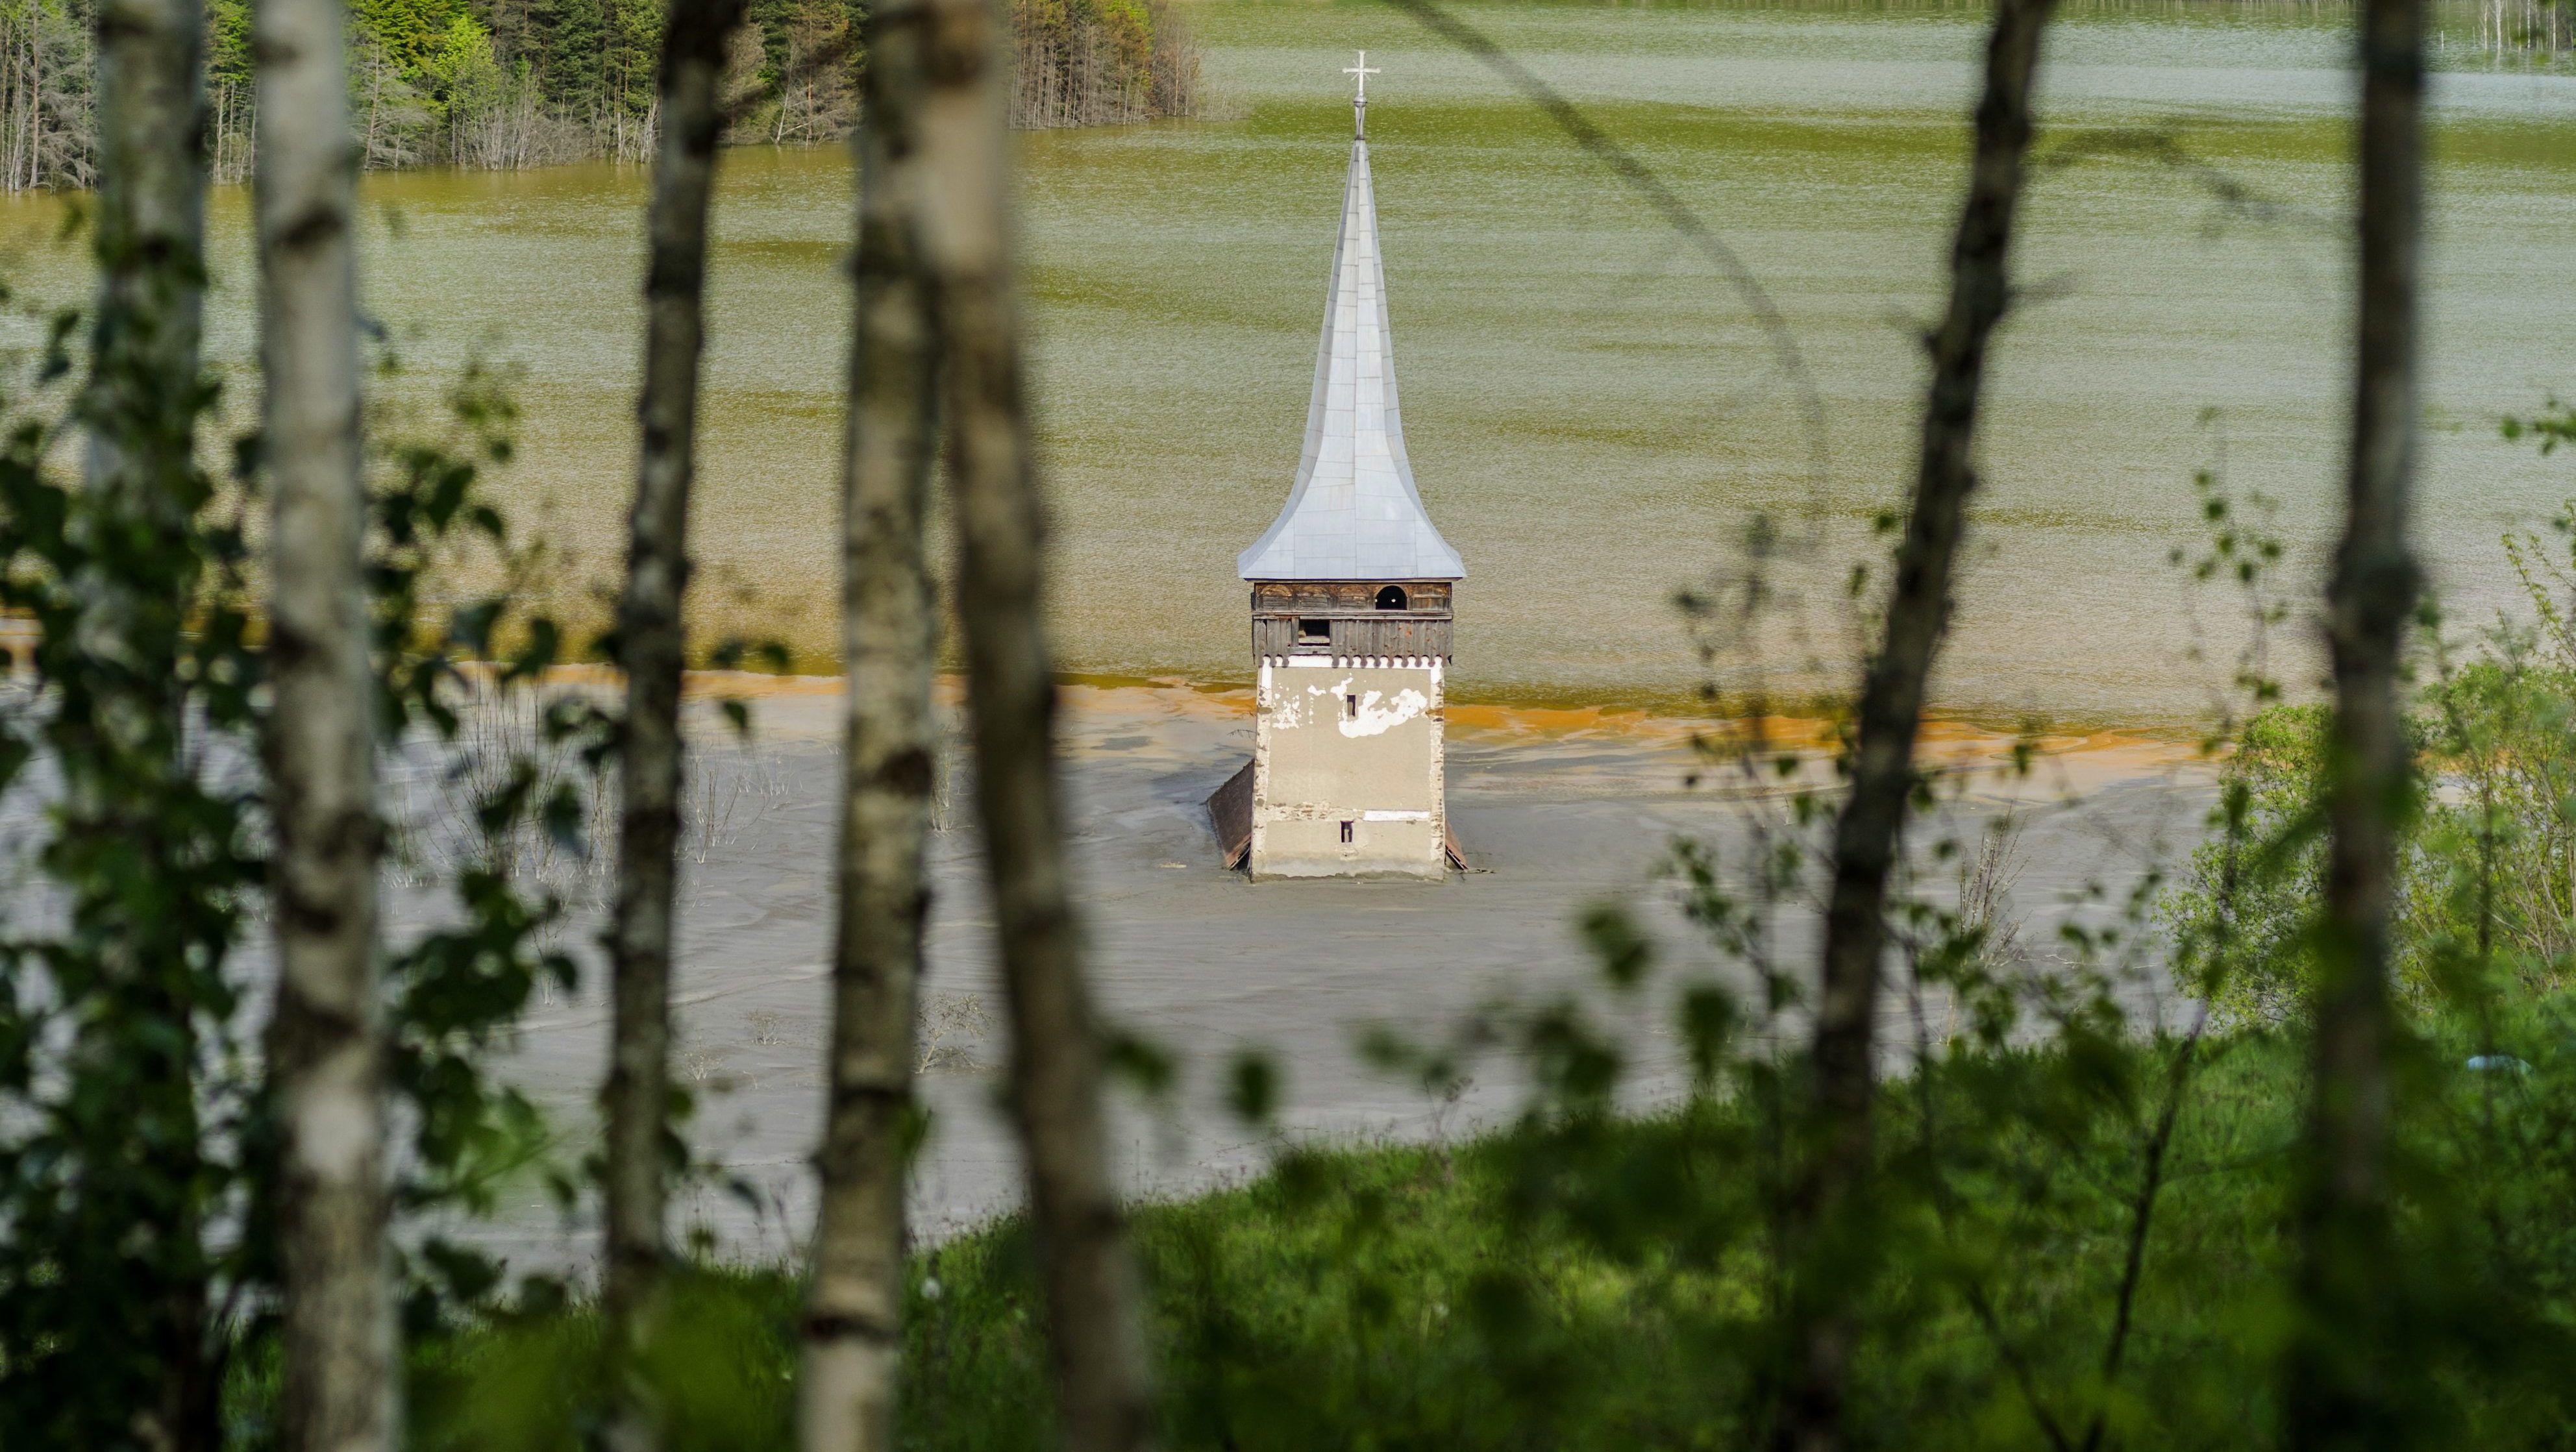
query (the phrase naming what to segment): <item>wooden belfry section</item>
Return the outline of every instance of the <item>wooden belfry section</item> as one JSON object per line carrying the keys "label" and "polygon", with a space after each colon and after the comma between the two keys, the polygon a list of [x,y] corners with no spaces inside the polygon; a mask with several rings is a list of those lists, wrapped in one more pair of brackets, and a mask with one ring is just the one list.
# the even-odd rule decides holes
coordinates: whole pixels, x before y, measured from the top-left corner
{"label": "wooden belfry section", "polygon": [[1364,53],[1346,192],[1301,462],[1289,498],[1274,524],[1238,558],[1239,575],[1251,586],[1252,646],[1260,674],[1254,758],[1208,800],[1225,860],[1258,878],[1367,876],[1441,878],[1460,861],[1445,811],[1443,685],[1452,650],[1452,599],[1464,565],[1432,524],[1416,489],[1402,437],[1365,129]]}
{"label": "wooden belfry section", "polygon": [[1385,656],[1450,658],[1452,580],[1391,581],[1267,580],[1254,583],[1251,602],[1254,655],[1258,660],[1312,653],[1343,657]]}

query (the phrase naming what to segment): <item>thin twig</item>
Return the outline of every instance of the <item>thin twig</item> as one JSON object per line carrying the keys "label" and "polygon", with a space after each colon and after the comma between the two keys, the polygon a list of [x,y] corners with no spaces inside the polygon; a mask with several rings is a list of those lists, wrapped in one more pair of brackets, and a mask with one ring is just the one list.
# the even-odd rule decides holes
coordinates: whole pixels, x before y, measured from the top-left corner
{"label": "thin twig", "polygon": [[2096,1405],[2083,1439],[2083,1452],[2100,1452],[2107,1432],[2109,1388],[2119,1375],[2133,1323],[2135,1299],[2142,1280],[2145,1252],[2164,1180],[2166,1158],[2210,1016],[2205,1001],[2198,1009],[2191,1030],[2176,1053],[2156,1125],[2145,1146],[2142,1178],[2133,1206],[2121,1282],[2115,1300],[2112,1327],[2101,1368],[2102,1398]]}
{"label": "thin twig", "polygon": [[[1904,941],[1907,965],[1907,1003],[1916,1038],[1914,1077],[1920,1128],[1917,1139],[1937,1221],[1945,1239],[1956,1245],[1953,1197],[1939,1158],[1937,1104],[1930,1060],[1930,1035],[1921,992],[1920,944],[1909,937]],[[2035,1421],[2055,1452],[2075,1452],[2040,1392],[2035,1374],[2020,1347],[2008,1337],[1977,1273],[1963,1270],[1959,1277],[1968,1304],[2020,1392]]]}

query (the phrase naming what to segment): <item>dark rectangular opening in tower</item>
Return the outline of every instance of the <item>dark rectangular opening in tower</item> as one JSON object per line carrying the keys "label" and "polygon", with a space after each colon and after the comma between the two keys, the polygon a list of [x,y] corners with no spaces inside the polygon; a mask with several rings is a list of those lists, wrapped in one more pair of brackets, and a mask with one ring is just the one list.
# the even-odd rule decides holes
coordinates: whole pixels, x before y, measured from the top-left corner
{"label": "dark rectangular opening in tower", "polygon": [[1329,647],[1331,640],[1331,620],[1321,618],[1301,618],[1298,622],[1298,643],[1302,646]]}

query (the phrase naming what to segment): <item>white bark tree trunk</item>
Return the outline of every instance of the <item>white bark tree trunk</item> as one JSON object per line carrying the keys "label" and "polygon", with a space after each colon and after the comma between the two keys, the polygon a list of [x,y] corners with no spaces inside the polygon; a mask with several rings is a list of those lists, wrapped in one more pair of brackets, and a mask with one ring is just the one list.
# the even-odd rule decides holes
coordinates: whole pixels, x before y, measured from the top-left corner
{"label": "white bark tree trunk", "polygon": [[938,622],[925,556],[924,527],[935,448],[936,346],[920,253],[922,197],[932,184],[918,140],[926,41],[922,0],[885,0],[867,12],[860,151],[859,232],[845,473],[845,642],[848,698],[833,1027],[826,1122],[819,1163],[821,1194],[799,1390],[802,1452],[893,1452],[904,1285],[906,1132],[911,1117],[915,1003],[928,894],[922,869],[938,760],[931,686]]}
{"label": "white bark tree trunk", "polygon": [[283,1272],[281,1446],[291,1452],[370,1452],[395,1446],[396,1357],[386,1249],[385,1119],[376,955],[376,869],[380,836],[373,801],[374,704],[361,554],[364,522],[353,221],[356,158],[350,136],[338,0],[257,0],[253,18],[264,123],[256,128],[264,435],[272,499],[269,671],[274,694],[265,743],[277,844],[270,866],[279,966],[278,995],[268,1035],[268,1075],[281,1127],[278,1234]]}
{"label": "white bark tree trunk", "polygon": [[602,1096],[606,1127],[605,1210],[608,1265],[603,1299],[612,1375],[609,1441],[618,1452],[642,1452],[661,1445],[659,1419],[638,1362],[654,1336],[665,1257],[671,965],[682,752],[678,715],[686,639],[681,611],[689,572],[685,531],[694,464],[708,211],[722,117],[718,90],[728,37],[742,15],[743,0],[677,0],[666,20],[659,88],[664,116],[648,217],[644,378],[638,404],[640,446],[626,585],[618,616],[618,660],[626,675],[617,892],[608,937],[613,977],[612,1061]]}
{"label": "white bark tree trunk", "polygon": [[[130,536],[128,544],[171,559],[183,552],[198,489],[193,460],[200,393],[205,172],[201,6],[194,0],[103,0],[95,12],[99,188],[92,232],[100,276],[91,334],[91,372],[83,403],[89,429],[88,478],[94,529]],[[194,1192],[161,1223],[138,1227],[132,1259],[165,1277],[153,1298],[136,1303],[135,1341],[152,1348],[165,1369],[154,1404],[134,1409],[140,1437],[171,1452],[210,1450],[219,1436],[219,1368],[208,1333],[208,1292]],[[148,589],[110,565],[77,576],[83,649],[122,668],[88,703],[106,739],[141,757],[184,735],[184,710],[165,624],[171,611],[185,612],[184,580]],[[129,992],[170,1031],[165,1070],[131,1111],[152,1129],[134,1152],[163,1185],[191,1185],[205,1164],[191,1076],[196,1050],[193,1004],[171,994],[182,966],[157,959],[171,941],[151,923],[126,923],[101,954]],[[65,783],[65,832],[139,835],[148,862],[169,840],[137,808],[133,785],[74,775]],[[130,764],[156,774],[180,769],[172,754]]]}
{"label": "white bark tree trunk", "polygon": [[1023,381],[1010,208],[1009,25],[999,0],[925,0],[928,73],[917,140],[926,177],[922,243],[944,353],[943,388],[959,545],[958,604],[969,670],[978,799],[1013,1030],[1009,1095],[1029,1166],[1032,1217],[1046,1294],[1063,1445],[1072,1452],[1123,1452],[1151,1444],[1153,1413],[1139,1283],[1109,1165],[1103,1113],[1101,1044],[1081,966],[1080,937],[1067,882],[1064,814],[1053,739],[1055,687],[1042,618],[1042,516]]}

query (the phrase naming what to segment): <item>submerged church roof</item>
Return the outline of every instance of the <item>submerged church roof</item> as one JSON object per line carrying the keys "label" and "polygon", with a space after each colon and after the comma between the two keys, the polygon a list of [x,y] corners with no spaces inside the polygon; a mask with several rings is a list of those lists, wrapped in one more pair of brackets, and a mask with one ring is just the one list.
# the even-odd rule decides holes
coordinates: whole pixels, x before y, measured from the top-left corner
{"label": "submerged church roof", "polygon": [[1301,460],[1288,501],[1271,527],[1238,558],[1239,574],[1246,580],[1461,579],[1465,573],[1459,556],[1430,522],[1414,483],[1402,435],[1364,120],[1366,60],[1363,56],[1355,133]]}

